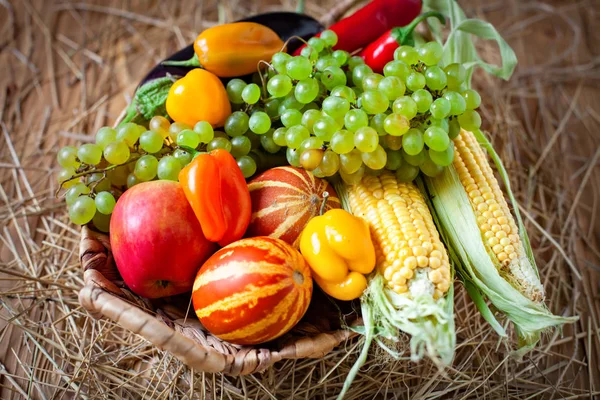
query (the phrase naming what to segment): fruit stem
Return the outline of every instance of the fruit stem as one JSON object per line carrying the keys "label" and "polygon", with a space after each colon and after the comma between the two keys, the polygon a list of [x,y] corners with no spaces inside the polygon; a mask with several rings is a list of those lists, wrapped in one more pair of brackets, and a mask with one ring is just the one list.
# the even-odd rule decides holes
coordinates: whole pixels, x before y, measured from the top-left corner
{"label": "fruit stem", "polygon": [[198,56],[195,52],[194,55],[191,59],[178,61],[166,61],[162,63],[162,65],[167,66],[171,66],[190,67],[198,67],[202,68],[202,66],[199,61]]}
{"label": "fruit stem", "polygon": [[324,191],[323,194],[323,199],[320,208],[319,215],[323,215],[324,214],[327,201],[329,194],[327,191]]}
{"label": "fruit stem", "polygon": [[422,14],[415,18],[412,22],[407,25],[403,27],[399,27],[392,29],[391,36],[396,40],[399,45],[407,45],[414,46],[414,39],[412,35],[413,31],[418,24],[428,18],[433,17],[437,18],[444,26],[445,22],[445,18],[441,13],[433,11],[429,11]]}

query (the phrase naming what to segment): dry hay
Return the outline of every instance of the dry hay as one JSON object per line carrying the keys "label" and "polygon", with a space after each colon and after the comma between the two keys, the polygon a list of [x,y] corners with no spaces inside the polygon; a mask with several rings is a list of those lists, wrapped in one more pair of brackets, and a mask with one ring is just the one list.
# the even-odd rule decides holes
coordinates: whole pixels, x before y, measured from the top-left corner
{"label": "dry hay", "polygon": [[[79,307],[76,294],[83,281],[77,258],[79,230],[68,223],[62,203],[54,197],[55,151],[62,145],[91,140],[90,132],[114,121],[144,71],[170,53],[190,42],[199,29],[261,11],[294,9],[296,1],[141,1],[67,1],[0,0],[0,116],[0,398],[185,398],[236,399],[329,398],[337,394],[362,342],[353,340],[322,359],[280,363],[263,374],[237,378],[195,372],[112,323],[94,320]],[[592,398],[600,394],[600,249],[598,245],[600,129],[600,31],[596,28],[600,4],[597,0],[532,2],[534,1],[463,1],[468,13],[492,21],[514,47],[521,61],[514,78],[508,83],[477,74],[475,84],[482,94],[484,122],[511,175],[548,294],[547,303],[555,314],[580,315],[580,321],[550,334],[520,363],[509,356],[510,348],[482,321],[459,282],[456,295],[457,354],[453,366],[442,373],[428,362],[413,364],[406,359],[390,362],[375,352],[356,380],[347,399],[386,398]],[[322,17],[336,0],[306,1],[307,13]],[[492,59],[497,58],[493,44],[479,43],[480,49]]]}

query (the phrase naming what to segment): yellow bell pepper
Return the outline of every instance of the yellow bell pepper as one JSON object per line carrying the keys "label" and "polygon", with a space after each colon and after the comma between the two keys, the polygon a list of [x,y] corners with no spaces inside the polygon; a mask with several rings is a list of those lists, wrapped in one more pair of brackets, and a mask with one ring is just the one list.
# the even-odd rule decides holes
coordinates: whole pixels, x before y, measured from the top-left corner
{"label": "yellow bell pepper", "polygon": [[333,297],[340,300],[352,300],[360,297],[367,286],[367,280],[365,276],[373,271],[376,263],[376,258],[374,246],[371,240],[369,228],[364,220],[341,209],[333,209],[320,216],[311,219],[304,229],[300,238],[300,251],[312,269],[314,279],[324,292]]}

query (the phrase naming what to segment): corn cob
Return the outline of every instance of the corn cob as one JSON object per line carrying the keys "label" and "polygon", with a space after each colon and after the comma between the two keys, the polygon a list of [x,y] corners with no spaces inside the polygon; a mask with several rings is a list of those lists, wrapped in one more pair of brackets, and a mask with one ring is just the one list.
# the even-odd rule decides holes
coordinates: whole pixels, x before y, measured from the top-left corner
{"label": "corn cob", "polygon": [[526,256],[519,234],[517,226],[485,154],[472,133],[463,129],[455,141],[455,158],[453,163],[461,183],[466,191],[484,242],[499,271],[511,284],[532,301],[541,302],[544,297],[543,287],[531,263]]}
{"label": "corn cob", "polygon": [[391,172],[383,172],[380,176],[365,176],[360,184],[348,188],[348,199],[352,213],[365,219],[369,223],[376,250],[378,271],[384,278],[387,286],[398,294],[409,293],[413,295],[428,293],[436,299],[441,298],[449,289],[451,282],[450,266],[448,256],[422,195],[414,184],[398,182]]}

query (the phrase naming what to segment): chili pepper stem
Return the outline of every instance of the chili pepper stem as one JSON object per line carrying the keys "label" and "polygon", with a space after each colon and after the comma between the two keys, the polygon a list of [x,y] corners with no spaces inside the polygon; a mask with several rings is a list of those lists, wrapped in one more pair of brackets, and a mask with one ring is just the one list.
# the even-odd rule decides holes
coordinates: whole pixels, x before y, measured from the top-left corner
{"label": "chili pepper stem", "polygon": [[194,55],[191,59],[179,61],[166,61],[162,63],[162,65],[167,66],[171,66],[192,67],[198,67],[202,68],[202,66],[199,61],[197,54],[194,53]]}
{"label": "chili pepper stem", "polygon": [[323,196],[319,212],[319,215],[323,215],[324,214],[327,201],[329,194],[327,191],[324,191],[322,196]]}
{"label": "chili pepper stem", "polygon": [[392,29],[391,34],[393,38],[397,41],[399,45],[414,45],[414,40],[412,34],[417,25],[428,18],[433,17],[437,18],[443,26],[445,23],[445,18],[441,13],[433,11],[429,11],[422,14],[417,17],[407,25],[403,27],[399,27]]}

